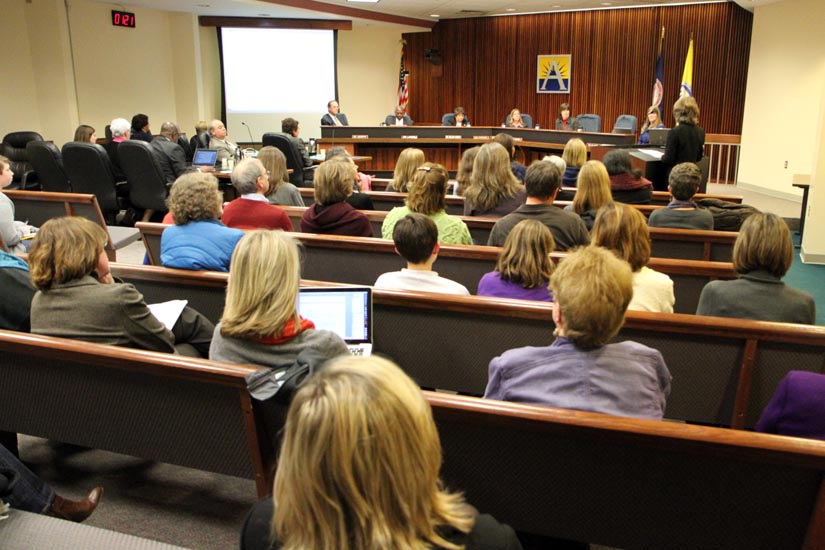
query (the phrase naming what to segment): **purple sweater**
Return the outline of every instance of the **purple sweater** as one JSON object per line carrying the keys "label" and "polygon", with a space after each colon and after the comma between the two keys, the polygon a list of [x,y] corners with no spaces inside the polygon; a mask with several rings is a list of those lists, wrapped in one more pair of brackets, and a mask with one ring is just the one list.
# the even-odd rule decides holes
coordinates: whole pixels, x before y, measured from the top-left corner
{"label": "purple sweater", "polygon": [[553,301],[552,295],[549,290],[547,283],[539,287],[527,289],[519,284],[501,279],[497,270],[486,274],[479,280],[477,295],[482,296],[551,302]]}
{"label": "purple sweater", "polygon": [[775,393],[755,427],[755,431],[775,434],[825,440],[825,375],[804,371],[790,371],[780,383]]}

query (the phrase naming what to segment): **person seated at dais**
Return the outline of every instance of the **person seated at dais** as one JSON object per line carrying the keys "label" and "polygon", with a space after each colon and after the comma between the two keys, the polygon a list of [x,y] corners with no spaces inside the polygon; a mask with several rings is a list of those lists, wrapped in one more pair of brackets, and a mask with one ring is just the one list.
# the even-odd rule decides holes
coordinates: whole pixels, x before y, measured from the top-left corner
{"label": "person seated at dais", "polygon": [[227,129],[222,121],[216,119],[211,121],[209,128],[209,148],[217,150],[217,162],[220,163],[225,159],[233,158],[239,145],[230,142],[227,138]]}
{"label": "person seated at dais", "polygon": [[650,214],[648,223],[652,227],[663,227],[684,229],[713,230],[714,226],[714,218],[710,211],[701,207],[692,200],[699,188],[702,180],[702,173],[694,163],[680,163],[671,170],[668,179],[668,189],[671,195],[672,199],[666,208],[654,210]]}
{"label": "person seated at dais", "polygon": [[650,129],[660,129],[665,127],[662,121],[659,107],[654,105],[648,108],[645,122],[641,128],[641,132],[639,137],[638,144],[643,145],[649,145],[649,133]]}
{"label": "person seated at dais", "polygon": [[572,131],[582,131],[582,126],[578,119],[571,114],[571,108],[570,104],[565,102],[560,105],[559,110],[559,116],[555,122],[555,130]]}
{"label": "person seated at dais", "polygon": [[463,107],[459,107],[461,106],[455,108],[452,114],[444,117],[442,122],[444,126],[453,126],[460,127],[467,126],[467,127],[471,126],[470,122]]}
{"label": "person seated at dais", "polygon": [[328,112],[321,118],[321,126],[349,126],[346,114],[339,112],[339,103],[335,100],[330,100],[328,103]]}
{"label": "person seated at dais", "polygon": [[408,114],[406,114],[406,109],[400,106],[396,106],[394,110],[394,115],[387,115],[384,124],[387,126],[413,126],[414,122]]}
{"label": "person seated at dais", "polygon": [[516,108],[513,108],[507,117],[505,124],[506,127],[515,128],[525,128],[525,123],[522,118],[520,110]]}

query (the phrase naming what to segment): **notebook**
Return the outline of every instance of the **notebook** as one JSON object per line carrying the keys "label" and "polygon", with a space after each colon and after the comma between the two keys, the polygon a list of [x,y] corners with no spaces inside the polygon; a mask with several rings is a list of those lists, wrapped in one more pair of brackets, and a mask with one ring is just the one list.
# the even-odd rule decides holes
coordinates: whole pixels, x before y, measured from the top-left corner
{"label": "notebook", "polygon": [[317,329],[331,331],[339,335],[347,344],[352,355],[367,356],[371,354],[372,346],[372,287],[303,287],[299,289],[298,310],[302,317],[312,321]]}
{"label": "notebook", "polygon": [[655,146],[662,146],[662,147],[666,145],[667,136],[670,130],[665,128],[650,128],[649,131],[649,144]]}
{"label": "notebook", "polygon": [[193,158],[192,165],[197,166],[214,167],[217,160],[217,155],[218,151],[213,149],[205,149],[199,148],[195,150]]}

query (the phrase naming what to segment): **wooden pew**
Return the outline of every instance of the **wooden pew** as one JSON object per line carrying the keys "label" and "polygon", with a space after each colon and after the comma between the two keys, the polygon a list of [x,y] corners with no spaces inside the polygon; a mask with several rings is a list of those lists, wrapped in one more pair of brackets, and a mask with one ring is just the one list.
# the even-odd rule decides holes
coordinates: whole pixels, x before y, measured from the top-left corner
{"label": "wooden pew", "polygon": [[110,237],[106,247],[107,256],[112,261],[116,261],[116,250],[124,247],[138,240],[139,236],[138,230],[130,227],[108,226],[98,204],[96,196],[92,194],[66,193],[61,193],[37,191],[2,190],[15,204],[15,216],[17,220],[25,221],[30,224],[39,227],[50,219],[65,216],[78,216],[83,217],[101,226]]}
{"label": "wooden pew", "polygon": [[825,443],[731,430],[625,418],[430,393],[426,394],[438,426],[444,455],[442,477],[449,488],[463,491],[470,504],[521,531],[635,550],[691,550],[717,548],[824,549],[825,541]]}
{"label": "wooden pew", "polygon": [[[395,253],[392,241],[379,239],[297,233],[293,235],[304,245],[302,268],[302,273],[305,278],[335,282],[370,285],[383,273],[401,269],[406,263]],[[709,281],[717,279],[734,279],[736,275],[730,263],[650,258],[649,268],[668,274],[673,280],[676,299],[675,312],[695,313],[702,289]],[[486,273],[494,270],[501,249],[497,247],[458,245],[442,245],[435,268],[441,275],[461,283],[475,295],[479,280]],[[159,238],[163,225],[138,223],[152,263],[158,265],[160,245]],[[557,262],[567,256],[566,252],[554,252],[553,257]]]}
{"label": "wooden pew", "polygon": [[255,480],[259,498],[269,493],[268,471],[273,455],[254,420],[251,399],[246,388],[245,378],[260,368],[196,359],[180,356],[0,330],[0,370],[3,382],[0,388],[0,430],[22,433],[188,467]]}
{"label": "wooden pew", "polygon": [[[629,312],[617,340],[634,340],[660,350],[673,376],[673,388],[667,404],[666,417],[696,423],[729,425],[740,428],[753,426],[784,375],[792,369],[825,372],[825,327],[810,326],[674,314]],[[549,345],[553,328],[550,304],[535,302],[478,297],[459,297],[426,293],[374,290],[374,351],[391,357],[425,388],[439,388],[474,395],[482,395],[487,383],[487,367],[492,358],[514,347]],[[134,284],[151,303],[186,297],[192,306],[217,322],[224,303],[226,273],[190,272],[159,267],[112,264],[112,273]]]}

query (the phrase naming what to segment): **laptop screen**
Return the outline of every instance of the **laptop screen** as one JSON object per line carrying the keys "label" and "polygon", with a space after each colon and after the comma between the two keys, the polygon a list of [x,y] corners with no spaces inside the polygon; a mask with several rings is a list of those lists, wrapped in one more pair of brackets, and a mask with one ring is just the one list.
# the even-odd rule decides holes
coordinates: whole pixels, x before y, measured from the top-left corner
{"label": "laptop screen", "polygon": [[218,150],[208,149],[203,149],[199,148],[195,151],[192,164],[195,166],[214,166],[216,162]]}
{"label": "laptop screen", "polygon": [[303,288],[299,289],[298,310],[301,316],[311,321],[315,324],[316,329],[333,331],[349,344],[371,343],[372,337],[372,299],[370,287],[322,287],[318,288]]}
{"label": "laptop screen", "polygon": [[670,130],[671,129],[661,128],[651,128],[649,131],[649,141],[650,145],[662,146],[666,146],[667,136]]}

